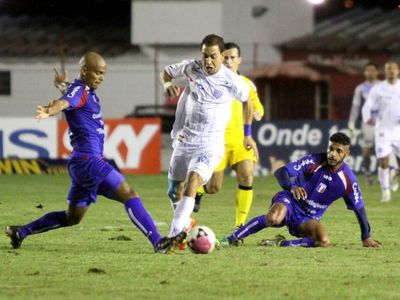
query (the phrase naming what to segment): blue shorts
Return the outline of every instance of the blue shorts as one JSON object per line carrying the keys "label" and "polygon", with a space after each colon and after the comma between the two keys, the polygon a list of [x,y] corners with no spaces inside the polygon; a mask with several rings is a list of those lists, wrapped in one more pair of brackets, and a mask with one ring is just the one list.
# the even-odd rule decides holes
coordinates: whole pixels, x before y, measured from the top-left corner
{"label": "blue shorts", "polygon": [[108,162],[101,158],[95,157],[87,157],[83,158],[73,158],[68,161],[68,169],[71,180],[71,186],[67,197],[68,203],[80,207],[84,207],[88,206],[92,203],[96,202],[97,195],[102,195],[109,198],[113,198],[115,191],[124,179],[123,175],[113,168]]}
{"label": "blue shorts", "polygon": [[294,199],[290,192],[283,191],[278,193],[271,199],[271,206],[276,203],[280,203],[286,206],[287,210],[287,213],[283,221],[282,226],[287,226],[290,234],[297,237],[301,237],[297,229],[298,226],[312,219],[301,207],[298,201]]}

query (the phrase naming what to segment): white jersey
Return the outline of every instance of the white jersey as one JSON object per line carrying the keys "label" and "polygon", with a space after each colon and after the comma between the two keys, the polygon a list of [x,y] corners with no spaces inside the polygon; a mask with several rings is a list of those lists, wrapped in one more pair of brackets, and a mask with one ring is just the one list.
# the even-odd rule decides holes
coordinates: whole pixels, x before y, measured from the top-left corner
{"label": "white jersey", "polygon": [[369,93],[373,86],[375,86],[380,81],[376,81],[372,83],[368,81],[364,81],[355,88],[349,119],[349,123],[356,124],[360,115],[361,110],[367,99]]}
{"label": "white jersey", "polygon": [[395,84],[391,84],[386,80],[375,85],[371,90],[368,96],[367,100],[362,109],[362,113],[363,121],[366,122],[372,118],[375,122],[375,134],[381,134],[384,132],[389,132],[396,133],[400,128],[400,80],[397,80]]}
{"label": "white jersey", "polygon": [[207,74],[204,70],[201,61],[195,60],[186,60],[176,64],[168,65],[164,70],[173,78],[185,76],[187,82],[186,87],[181,97],[185,97],[184,114],[183,126],[181,132],[183,138],[181,146],[188,148],[210,147],[212,145],[216,147],[223,147],[225,130],[231,115],[231,103],[235,98],[244,103],[248,99],[249,95],[249,88],[245,81],[237,74],[223,65],[217,73],[212,75]]}

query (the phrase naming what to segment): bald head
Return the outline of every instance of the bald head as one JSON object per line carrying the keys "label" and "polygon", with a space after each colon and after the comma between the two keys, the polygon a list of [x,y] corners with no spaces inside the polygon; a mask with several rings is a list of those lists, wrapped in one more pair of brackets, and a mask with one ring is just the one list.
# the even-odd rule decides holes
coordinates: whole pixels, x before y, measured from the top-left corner
{"label": "bald head", "polygon": [[79,62],[81,68],[84,67],[91,68],[89,67],[94,67],[98,65],[106,65],[105,59],[102,56],[95,52],[88,52],[82,56]]}
{"label": "bald head", "polygon": [[101,84],[104,79],[105,74],[107,65],[105,60],[102,56],[95,52],[88,52],[82,56],[79,62],[80,66],[80,77],[81,81],[90,87],[90,88],[95,89]]}

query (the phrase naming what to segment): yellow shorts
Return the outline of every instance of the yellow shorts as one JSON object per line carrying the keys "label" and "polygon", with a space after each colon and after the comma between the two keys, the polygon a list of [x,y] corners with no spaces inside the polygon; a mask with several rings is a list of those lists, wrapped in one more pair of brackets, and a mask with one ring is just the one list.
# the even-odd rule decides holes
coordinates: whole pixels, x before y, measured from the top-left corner
{"label": "yellow shorts", "polygon": [[246,160],[253,160],[254,163],[258,162],[257,161],[255,154],[253,149],[247,150],[242,143],[238,145],[235,145],[234,147],[225,145],[225,152],[224,156],[214,172],[218,172],[224,170],[227,166],[231,167],[239,162]]}

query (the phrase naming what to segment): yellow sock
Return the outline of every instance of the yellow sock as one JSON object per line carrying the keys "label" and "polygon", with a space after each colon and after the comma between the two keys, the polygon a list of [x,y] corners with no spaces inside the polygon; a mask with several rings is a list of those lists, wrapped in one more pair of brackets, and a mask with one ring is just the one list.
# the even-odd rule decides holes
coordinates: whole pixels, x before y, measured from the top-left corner
{"label": "yellow sock", "polygon": [[198,188],[197,193],[204,194],[205,192],[204,186],[202,185]]}
{"label": "yellow sock", "polygon": [[237,192],[236,209],[236,227],[239,227],[244,224],[248,215],[251,205],[253,197],[253,192],[252,187],[246,187],[239,185]]}

